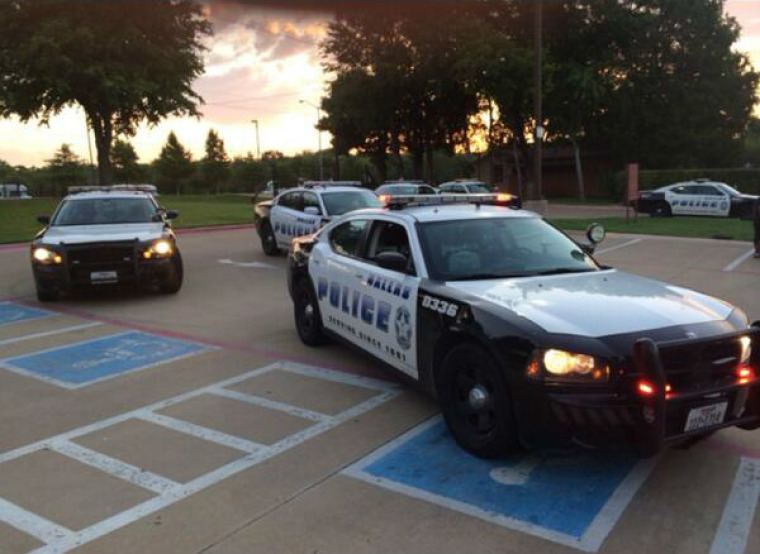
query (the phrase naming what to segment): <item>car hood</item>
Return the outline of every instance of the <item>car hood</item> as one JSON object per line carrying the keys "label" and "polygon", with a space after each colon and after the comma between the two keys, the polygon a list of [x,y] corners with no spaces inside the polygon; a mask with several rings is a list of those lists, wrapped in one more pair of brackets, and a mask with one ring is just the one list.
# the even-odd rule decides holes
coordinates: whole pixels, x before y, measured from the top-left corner
{"label": "car hood", "polygon": [[448,286],[466,294],[474,296],[524,317],[550,333],[597,337],[642,331],[679,325],[688,325],[726,319],[734,308],[730,304],[700,293],[655,280],[615,270],[605,270],[599,272],[538,277],[493,280],[449,282]]}
{"label": "car hood", "polygon": [[137,239],[139,241],[146,241],[159,238],[163,235],[164,223],[158,222],[156,223],[98,225],[66,226],[54,226],[47,229],[42,240],[45,244],[79,244],[93,242],[107,242],[130,241]]}

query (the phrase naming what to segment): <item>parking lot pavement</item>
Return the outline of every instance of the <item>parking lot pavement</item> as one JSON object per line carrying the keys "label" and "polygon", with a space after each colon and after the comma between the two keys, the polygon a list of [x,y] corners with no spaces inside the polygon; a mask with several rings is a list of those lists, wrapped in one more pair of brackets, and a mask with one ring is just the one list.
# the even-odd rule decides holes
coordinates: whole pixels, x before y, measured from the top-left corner
{"label": "parking lot pavement", "polygon": [[[0,553],[122,552],[163,553],[315,552],[586,552],[617,553],[658,551],[716,554],[760,552],[760,434],[728,429],[688,449],[671,449],[650,462],[599,453],[529,454],[493,461],[474,459],[455,446],[440,422],[434,402],[395,382],[377,363],[340,344],[309,350],[296,339],[284,277],[285,259],[264,257],[251,229],[182,236],[186,285],[177,296],[107,290],[43,305],[36,302],[25,250],[0,251],[0,503]],[[726,298],[760,320],[760,263],[746,257],[749,243],[612,235],[597,249],[599,261]]]}

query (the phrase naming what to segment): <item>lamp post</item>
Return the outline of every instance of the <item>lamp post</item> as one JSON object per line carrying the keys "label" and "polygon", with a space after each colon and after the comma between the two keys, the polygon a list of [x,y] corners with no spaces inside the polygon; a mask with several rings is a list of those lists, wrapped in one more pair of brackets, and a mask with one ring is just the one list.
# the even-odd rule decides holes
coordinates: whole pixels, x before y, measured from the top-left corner
{"label": "lamp post", "polygon": [[316,109],[317,113],[317,129],[318,137],[319,159],[319,177],[320,181],[324,181],[324,167],[323,163],[322,140],[322,136],[321,131],[318,126],[321,119],[321,110],[320,106],[314,104],[306,100],[301,99],[298,103],[305,104]]}
{"label": "lamp post", "polygon": [[255,125],[256,129],[256,143],[257,155],[257,159],[261,159],[260,139],[259,132],[259,120],[255,119],[251,121]]}

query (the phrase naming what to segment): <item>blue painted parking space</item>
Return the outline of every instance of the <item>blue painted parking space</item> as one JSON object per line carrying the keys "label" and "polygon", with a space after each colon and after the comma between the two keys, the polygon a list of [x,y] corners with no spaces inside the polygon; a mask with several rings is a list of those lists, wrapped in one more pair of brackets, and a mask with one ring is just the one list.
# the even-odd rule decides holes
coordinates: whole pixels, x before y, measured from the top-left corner
{"label": "blue painted parking space", "polygon": [[0,326],[27,320],[51,316],[52,312],[40,309],[25,306],[12,302],[4,301],[0,303]]}
{"label": "blue painted parking space", "polygon": [[348,469],[347,475],[405,494],[441,505],[498,524],[591,552],[596,551],[650,471],[654,462],[637,460],[624,455],[584,453],[562,456],[527,454],[499,460],[484,460],[468,454],[456,444],[440,418],[434,418]]}
{"label": "blue painted parking space", "polygon": [[117,334],[4,360],[2,366],[10,370],[26,374],[68,388],[76,388],[129,372],[145,369],[156,365],[192,355],[210,349],[204,345],[182,340],[173,339],[138,331],[131,331]]}

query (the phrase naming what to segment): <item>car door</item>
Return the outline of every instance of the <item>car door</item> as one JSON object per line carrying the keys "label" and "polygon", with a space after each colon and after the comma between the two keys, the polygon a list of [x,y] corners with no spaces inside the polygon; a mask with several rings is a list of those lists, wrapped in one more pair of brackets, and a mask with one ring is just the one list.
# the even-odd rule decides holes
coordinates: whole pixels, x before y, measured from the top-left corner
{"label": "car door", "polygon": [[322,225],[324,211],[317,194],[309,191],[303,191],[303,212],[297,215],[297,230],[299,233],[297,236],[307,235],[316,232]]}
{"label": "car door", "polygon": [[665,198],[670,206],[672,215],[692,215],[694,212],[695,197],[691,185],[685,184],[681,184],[672,187],[665,192]]}
{"label": "car door", "polygon": [[704,204],[704,215],[719,217],[727,217],[730,212],[730,199],[727,194],[718,187],[712,184],[700,185],[702,191]]}
{"label": "car door", "polygon": [[296,236],[296,223],[298,215],[301,211],[303,203],[302,192],[300,191],[285,192],[278,198],[277,202],[270,212],[270,217],[277,244],[281,248],[288,248],[291,240]]}
{"label": "car door", "polygon": [[[401,222],[382,218],[361,218],[357,216],[329,230],[311,253],[309,271],[316,288],[323,324],[327,328],[412,377],[418,379],[417,360],[416,300],[420,281],[418,268],[422,267],[421,253],[417,244],[410,241],[414,231]],[[387,251],[396,251],[408,255],[410,261],[406,272],[398,272],[379,267],[375,260],[378,254]]]}

